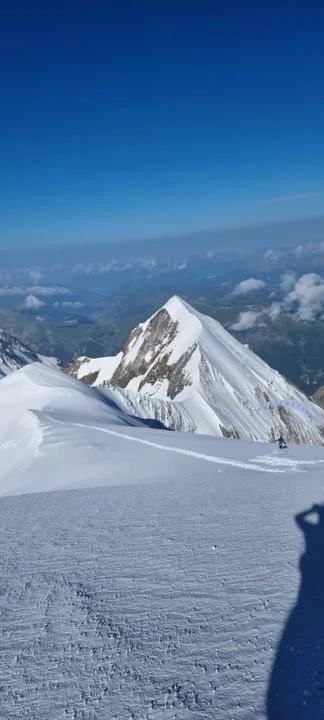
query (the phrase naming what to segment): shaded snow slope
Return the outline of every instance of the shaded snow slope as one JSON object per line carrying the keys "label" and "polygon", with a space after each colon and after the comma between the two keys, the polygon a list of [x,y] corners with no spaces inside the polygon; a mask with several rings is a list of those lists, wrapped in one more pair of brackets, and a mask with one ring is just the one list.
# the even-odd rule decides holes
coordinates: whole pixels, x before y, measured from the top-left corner
{"label": "shaded snow slope", "polygon": [[[144,417],[156,417],[172,428],[219,436],[229,436],[260,441],[272,440],[281,431],[289,442],[324,445],[324,412],[286,379],[233,337],[215,320],[201,314],[179,298],[174,296],[169,302],[146,322],[135,328],[124,348],[116,357],[91,359],[81,358],[69,368],[68,372],[90,385],[111,386],[130,411]],[[312,422],[305,414],[279,405],[257,413],[259,406],[269,400],[287,400],[299,403],[312,414]]]}
{"label": "shaded snow slope", "polygon": [[38,355],[16,338],[9,333],[1,330],[0,333],[0,377],[7,375],[19,369],[27,364],[39,361],[38,360]]}
{"label": "shaded snow slope", "polygon": [[36,362],[41,362],[52,367],[60,368],[60,363],[58,359],[40,355],[34,352],[27,346],[9,333],[2,330],[0,332],[0,378],[12,373],[28,364]]}

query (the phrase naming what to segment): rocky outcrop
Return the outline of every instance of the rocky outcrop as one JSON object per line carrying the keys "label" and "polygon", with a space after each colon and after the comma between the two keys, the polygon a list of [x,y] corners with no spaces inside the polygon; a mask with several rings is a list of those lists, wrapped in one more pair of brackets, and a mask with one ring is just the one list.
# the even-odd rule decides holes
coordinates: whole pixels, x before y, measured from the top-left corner
{"label": "rocky outcrop", "polygon": [[320,406],[322,408],[324,408],[324,385],[318,388],[312,396],[312,398],[316,404]]}
{"label": "rocky outcrop", "polygon": [[[153,385],[157,382],[167,381],[168,385],[167,396],[174,399],[184,384],[188,383],[188,378],[185,372],[185,366],[195,347],[187,351],[174,363],[169,363],[171,353],[166,350],[176,337],[178,329],[178,322],[173,321],[166,309],[163,308],[152,317],[144,331],[142,326],[138,326],[131,334],[126,344],[122,350],[123,357],[110,380],[112,384],[125,389],[134,378],[141,378],[138,388],[140,392],[147,384]],[[135,356],[130,360],[133,347],[137,344],[141,345]]]}

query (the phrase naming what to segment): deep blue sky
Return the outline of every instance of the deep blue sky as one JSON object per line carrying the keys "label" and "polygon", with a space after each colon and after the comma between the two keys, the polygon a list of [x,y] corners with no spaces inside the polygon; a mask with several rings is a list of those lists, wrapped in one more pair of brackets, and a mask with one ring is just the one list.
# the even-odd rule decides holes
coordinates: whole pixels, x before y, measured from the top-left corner
{"label": "deep blue sky", "polygon": [[[293,1],[197,0],[155,0],[127,2],[91,2],[49,6],[44,0],[39,4],[23,2],[1,16],[0,28],[0,244],[81,241],[136,237],[261,222],[267,220],[321,214],[323,210],[324,168],[324,0]],[[316,196],[263,204],[267,200],[312,193]]]}

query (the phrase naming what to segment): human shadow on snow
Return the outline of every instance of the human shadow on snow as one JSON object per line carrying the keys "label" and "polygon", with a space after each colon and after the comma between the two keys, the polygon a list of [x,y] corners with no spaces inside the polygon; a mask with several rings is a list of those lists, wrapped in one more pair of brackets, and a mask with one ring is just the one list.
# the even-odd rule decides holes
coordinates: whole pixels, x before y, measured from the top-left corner
{"label": "human shadow on snow", "polygon": [[300,560],[300,569],[301,577],[298,598],[285,626],[271,673],[267,699],[267,720],[323,720],[324,716],[324,505],[314,505],[313,507],[297,515],[295,519],[305,538],[305,551]]}

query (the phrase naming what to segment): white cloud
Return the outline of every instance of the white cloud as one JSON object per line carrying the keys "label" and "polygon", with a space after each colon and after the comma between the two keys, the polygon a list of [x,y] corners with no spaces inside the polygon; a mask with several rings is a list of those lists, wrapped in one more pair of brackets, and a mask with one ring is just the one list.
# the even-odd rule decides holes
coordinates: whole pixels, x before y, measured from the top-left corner
{"label": "white cloud", "polygon": [[187,262],[185,261],[178,263],[175,264],[173,269],[176,271],[180,271],[184,270],[187,266]]}
{"label": "white cloud", "polygon": [[89,275],[101,274],[113,272],[122,272],[129,269],[133,268],[136,264],[149,269],[155,266],[156,262],[154,259],[148,260],[140,260],[136,262],[123,264],[114,259],[101,265],[97,264],[91,263],[85,265],[81,264],[74,265],[72,268],[73,273]]}
{"label": "white cloud", "polygon": [[263,256],[265,260],[274,261],[274,262],[279,260],[279,256],[278,253],[271,249],[268,249],[264,254],[264,256]]}
{"label": "white cloud", "polygon": [[43,274],[36,270],[32,270],[29,272],[29,276],[33,283],[38,283],[41,279]]}
{"label": "white cloud", "polygon": [[[95,273],[96,269],[94,264],[90,264],[85,265],[81,264],[77,264],[72,267],[72,272],[74,273],[81,274],[85,274],[87,275]],[[107,271],[109,270],[103,270],[105,271],[103,272]]]}
{"label": "white cloud", "polygon": [[54,304],[55,307],[71,308],[75,308],[75,309],[79,308],[84,307],[84,303],[77,301],[68,301],[60,302],[56,301]]}
{"label": "white cloud", "polygon": [[48,296],[61,295],[70,295],[71,291],[67,288],[59,286],[42,286],[36,285],[31,287],[17,286],[12,286],[0,288],[0,296],[11,296],[34,295]]}
{"label": "white cloud", "polygon": [[306,252],[306,250],[303,245],[298,245],[300,246],[296,247],[295,252],[296,257],[298,258]]}
{"label": "white cloud", "polygon": [[134,267],[134,263],[126,263],[126,264],[118,266],[115,268],[117,272],[122,272],[126,270],[132,269]]}
{"label": "white cloud", "polygon": [[37,310],[41,307],[45,305],[45,302],[41,300],[35,296],[31,294],[26,297],[26,298],[24,302],[24,306],[26,309]]}
{"label": "white cloud", "polygon": [[291,271],[289,271],[282,276],[282,289],[290,289],[282,303],[278,302],[273,302],[269,308],[262,311],[257,312],[249,310],[240,313],[238,320],[231,327],[231,329],[238,332],[250,329],[258,322],[258,327],[261,327],[261,318],[268,316],[272,321],[276,321],[282,312],[292,313],[301,320],[306,321],[312,321],[317,317],[322,315],[324,308],[324,278],[315,273],[309,273],[302,276],[296,281],[296,275]]}
{"label": "white cloud", "polygon": [[258,320],[262,313],[260,312],[256,312],[248,310],[248,311],[241,312],[238,319],[235,323],[231,325],[231,329],[237,332],[245,331],[253,327]]}
{"label": "white cloud", "polygon": [[296,282],[297,278],[296,274],[295,272],[290,270],[291,271],[287,271],[281,275],[281,280],[280,287],[283,292],[288,292],[292,289]]}
{"label": "white cloud", "polygon": [[44,296],[65,295],[69,295],[72,293],[69,289],[62,286],[40,286],[36,285],[27,289],[29,293]]}
{"label": "white cloud", "polygon": [[297,306],[296,313],[301,320],[310,321],[314,320],[317,315],[322,312],[324,305],[324,280],[320,275],[313,273],[309,273],[300,277],[296,283],[293,289],[289,292],[284,301],[284,306],[286,310],[292,310]]}
{"label": "white cloud", "polygon": [[112,262],[106,263],[98,267],[97,271],[99,274],[102,273],[108,273],[114,271],[114,270],[116,266],[116,261],[114,260],[110,261]]}
{"label": "white cloud", "polygon": [[110,262],[112,263],[108,263],[97,267],[93,267],[91,271],[93,273],[119,272],[122,272],[129,269],[133,268],[135,266],[131,263],[121,264],[119,264],[115,261]]}
{"label": "white cloud", "polygon": [[1,288],[0,289],[0,296],[20,296],[30,294],[30,289],[22,286],[9,286]]}
{"label": "white cloud", "polygon": [[140,260],[139,263],[142,268],[145,269],[151,270],[155,268],[157,264],[157,262],[155,258],[153,257],[154,258]]}
{"label": "white cloud", "polygon": [[3,287],[5,288],[0,288],[0,296],[12,296],[23,295],[27,292],[23,292],[23,288],[15,287]]}
{"label": "white cloud", "polygon": [[271,320],[275,320],[280,316],[282,309],[281,304],[277,302],[274,302],[268,310],[266,311]]}
{"label": "white cloud", "polygon": [[261,289],[265,286],[265,282],[260,279],[250,278],[243,281],[238,284],[234,289],[232,295],[244,295],[257,290]]}

